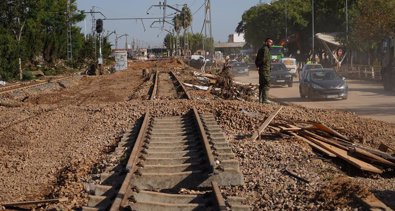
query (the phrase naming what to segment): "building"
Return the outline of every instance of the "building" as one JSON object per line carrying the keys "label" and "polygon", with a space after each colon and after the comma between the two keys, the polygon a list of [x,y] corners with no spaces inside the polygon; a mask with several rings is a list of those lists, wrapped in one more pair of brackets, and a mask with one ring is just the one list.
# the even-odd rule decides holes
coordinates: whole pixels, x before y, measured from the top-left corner
{"label": "building", "polygon": [[220,51],[224,54],[222,55],[231,55],[240,54],[241,52],[241,50],[245,49],[246,45],[246,43],[244,37],[244,33],[239,34],[237,33],[233,33],[228,36],[228,42],[221,43],[221,42],[214,43],[215,52],[216,51]]}

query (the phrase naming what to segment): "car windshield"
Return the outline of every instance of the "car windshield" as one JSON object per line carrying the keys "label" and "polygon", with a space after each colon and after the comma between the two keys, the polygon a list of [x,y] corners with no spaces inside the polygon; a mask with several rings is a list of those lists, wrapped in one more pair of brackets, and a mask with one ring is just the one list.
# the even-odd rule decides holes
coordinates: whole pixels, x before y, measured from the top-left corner
{"label": "car windshield", "polygon": [[334,80],[339,79],[335,71],[331,70],[327,71],[317,71],[311,72],[310,76],[312,80],[318,81],[327,80]]}
{"label": "car windshield", "polygon": [[286,69],[286,67],[282,64],[272,64],[271,67],[271,71],[285,71]]}
{"label": "car windshield", "polygon": [[282,53],[282,49],[284,48],[280,47],[276,47],[272,46],[270,49],[270,53],[273,55],[283,54]]}
{"label": "car windshield", "polygon": [[314,64],[310,65],[306,65],[305,70],[316,69],[324,68],[321,66],[323,65],[317,64]]}

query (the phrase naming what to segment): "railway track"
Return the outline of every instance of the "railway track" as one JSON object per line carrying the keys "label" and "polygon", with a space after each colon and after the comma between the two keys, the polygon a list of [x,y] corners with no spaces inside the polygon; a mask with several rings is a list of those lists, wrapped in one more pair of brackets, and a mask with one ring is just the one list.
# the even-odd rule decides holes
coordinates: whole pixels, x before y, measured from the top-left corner
{"label": "railway track", "polygon": [[157,99],[192,99],[185,87],[178,78],[174,72],[170,71],[171,72],[166,72],[156,71],[153,78],[154,81],[153,86],[150,93],[150,100]]}
{"label": "railway track", "polygon": [[0,95],[1,95],[14,92],[32,88],[42,86],[46,84],[57,82],[71,77],[73,76],[67,76],[65,77],[61,77],[56,79],[52,79],[45,81],[29,83],[30,84],[23,84],[19,83],[17,84],[5,86],[0,88]]}
{"label": "railway track", "polygon": [[225,197],[220,191],[220,186],[244,185],[243,176],[239,169],[239,164],[235,157],[220,128],[217,124],[212,114],[199,114],[195,108],[183,116],[161,117],[151,117],[149,113],[145,114],[143,120],[134,127],[139,128],[138,132],[132,129],[124,135],[115,151],[127,153],[118,155],[124,158],[123,167],[114,171],[113,167],[107,169],[100,176],[100,182],[89,185],[90,196],[88,206],[82,209],[86,211],[101,210],[188,210],[250,210],[249,206],[243,205],[245,199],[238,197]]}

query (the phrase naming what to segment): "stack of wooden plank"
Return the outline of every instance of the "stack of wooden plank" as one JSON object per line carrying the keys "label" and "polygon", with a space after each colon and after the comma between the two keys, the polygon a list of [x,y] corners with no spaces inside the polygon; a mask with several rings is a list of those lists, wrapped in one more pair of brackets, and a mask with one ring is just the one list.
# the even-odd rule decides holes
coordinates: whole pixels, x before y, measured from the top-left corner
{"label": "stack of wooden plank", "polygon": [[283,133],[291,135],[305,142],[317,151],[330,157],[337,157],[364,171],[380,174],[384,172],[385,169],[395,169],[395,156],[385,152],[367,147],[360,144],[355,143],[347,137],[341,134],[335,130],[321,123],[314,123],[307,127],[300,127],[290,124],[278,124],[270,125],[271,128]]}

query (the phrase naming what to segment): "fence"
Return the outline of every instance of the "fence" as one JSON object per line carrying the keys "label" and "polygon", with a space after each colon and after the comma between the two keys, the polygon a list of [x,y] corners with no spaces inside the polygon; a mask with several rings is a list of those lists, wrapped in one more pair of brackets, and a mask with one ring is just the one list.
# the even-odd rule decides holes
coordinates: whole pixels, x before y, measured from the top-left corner
{"label": "fence", "polygon": [[348,78],[360,79],[375,80],[379,81],[382,80],[381,71],[381,66],[365,65],[352,65],[354,66],[343,65],[340,70],[341,75],[342,75]]}

